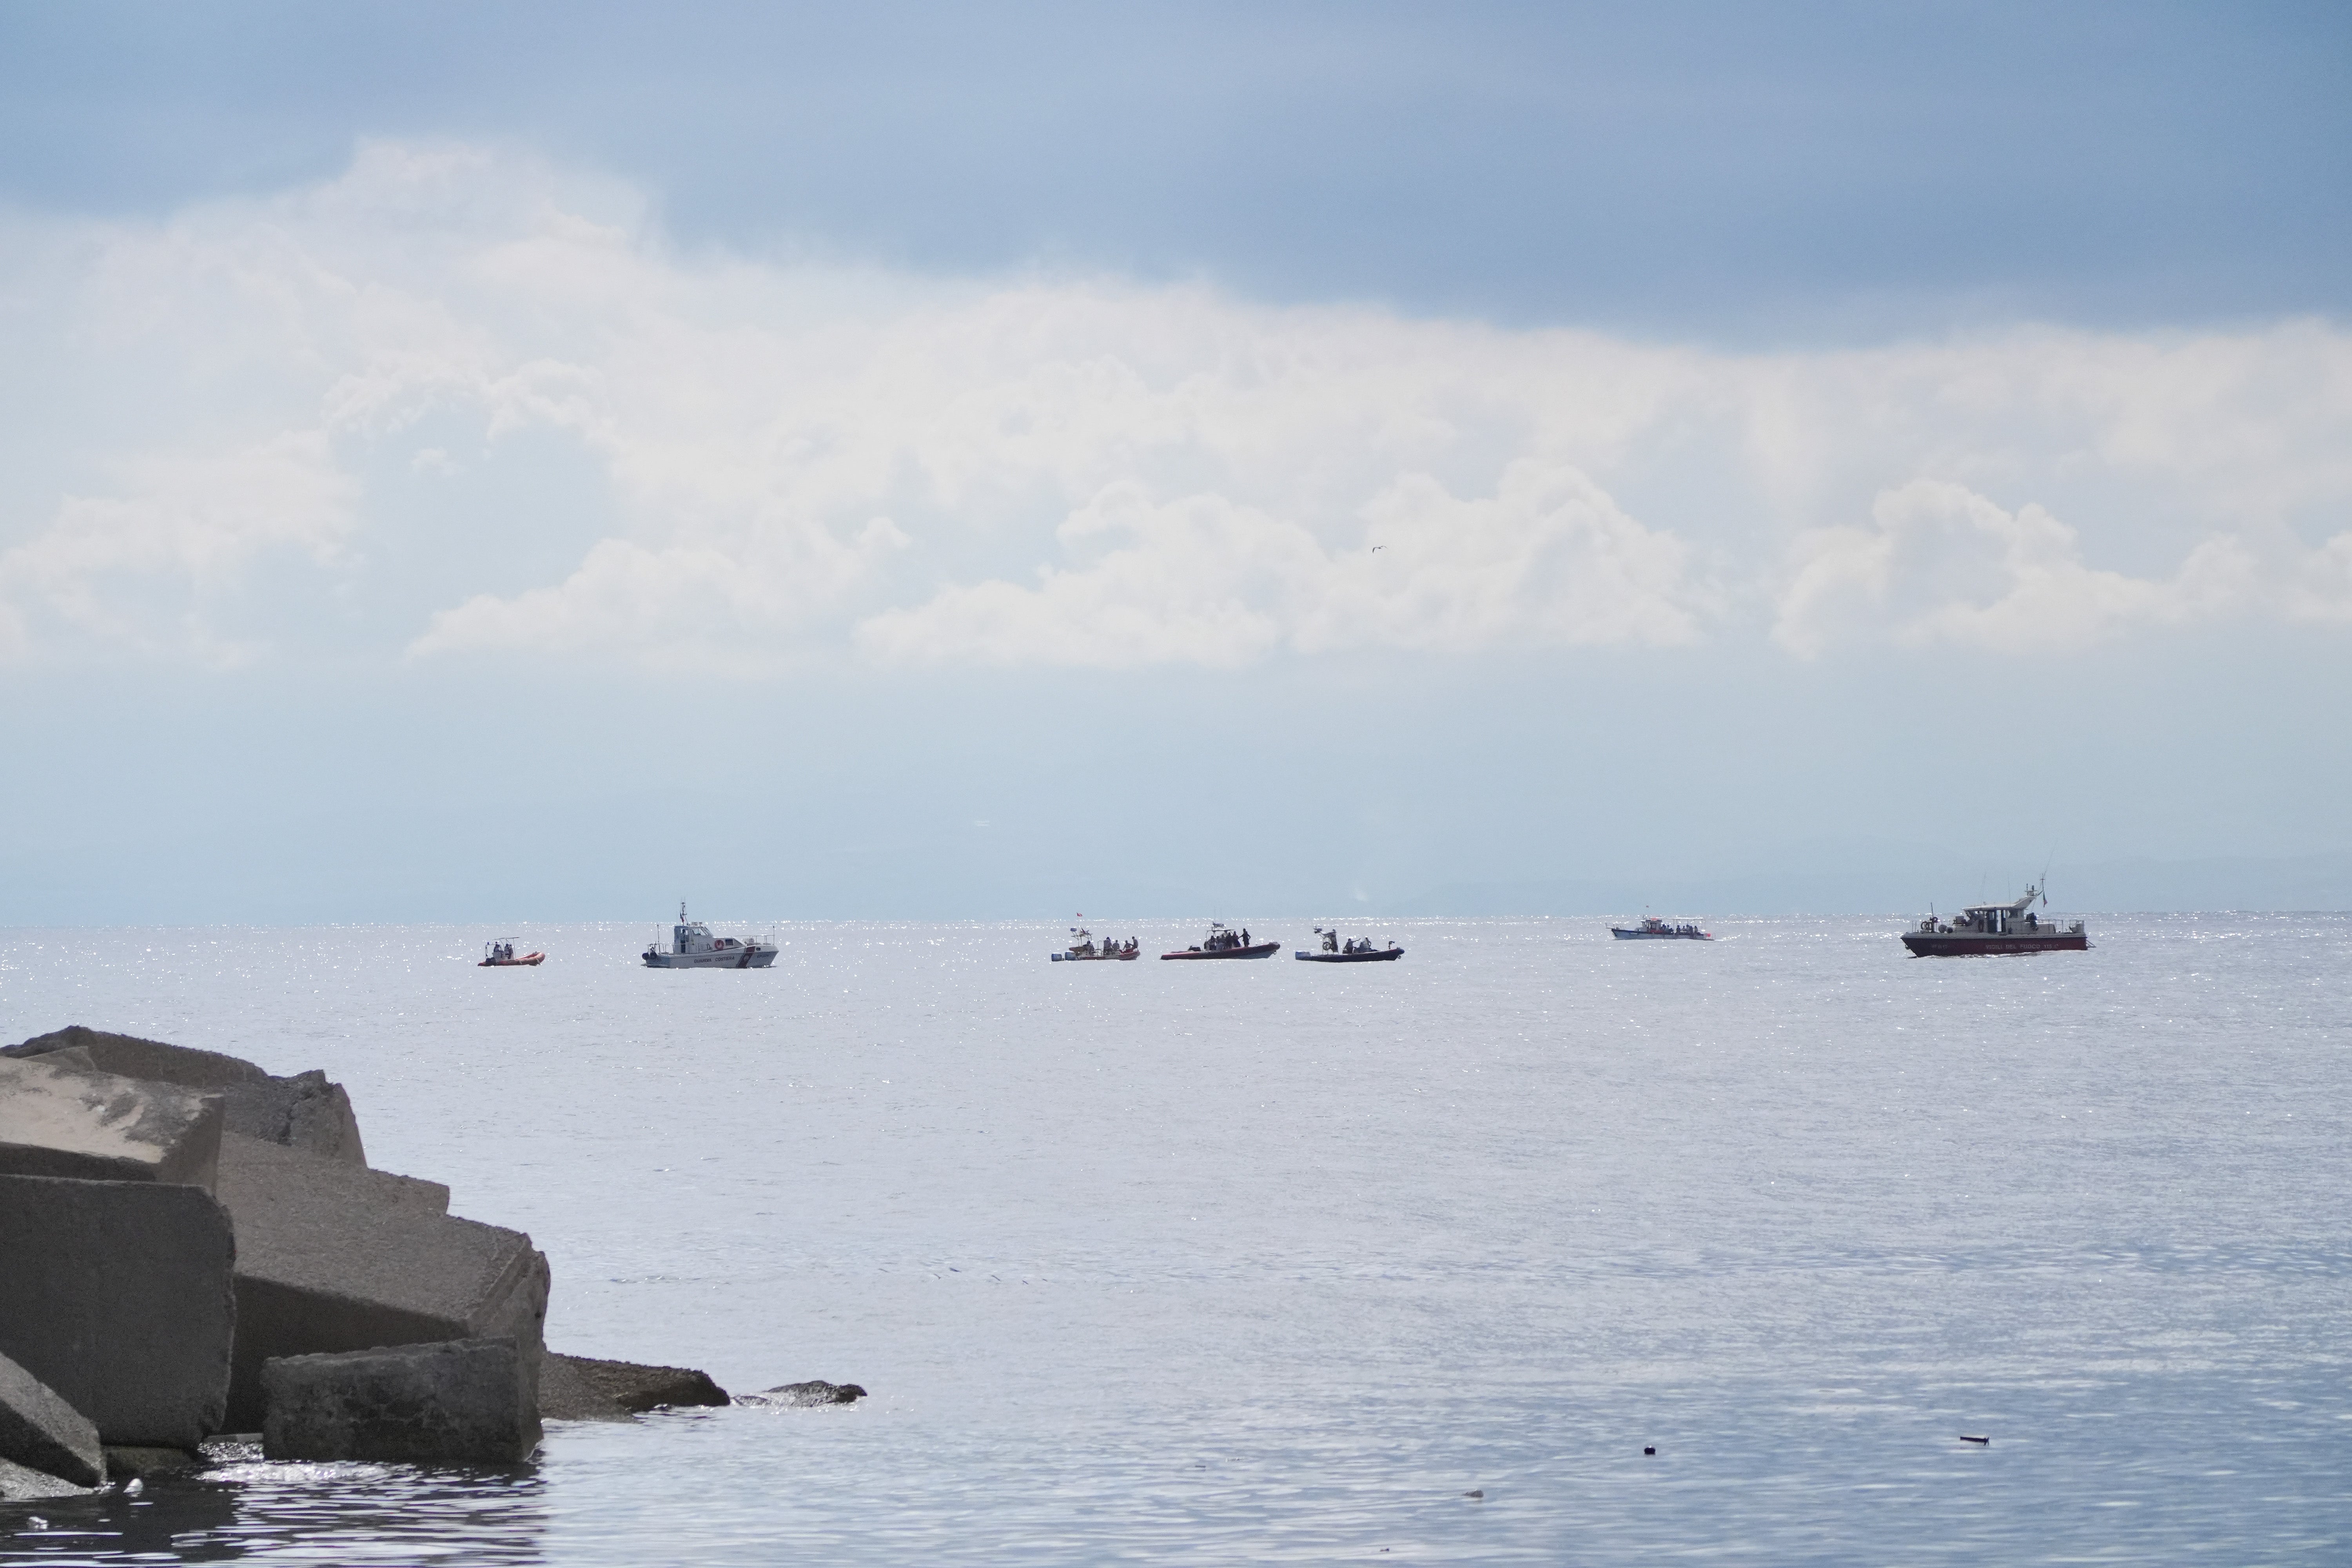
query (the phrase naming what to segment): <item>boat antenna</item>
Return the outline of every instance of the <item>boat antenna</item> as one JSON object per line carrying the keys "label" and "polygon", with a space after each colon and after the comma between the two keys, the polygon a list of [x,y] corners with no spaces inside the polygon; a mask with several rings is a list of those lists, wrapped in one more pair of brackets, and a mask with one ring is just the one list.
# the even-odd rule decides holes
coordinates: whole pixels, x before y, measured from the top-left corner
{"label": "boat antenna", "polygon": [[686,900],[681,900],[678,919],[681,923],[687,922],[688,919]]}

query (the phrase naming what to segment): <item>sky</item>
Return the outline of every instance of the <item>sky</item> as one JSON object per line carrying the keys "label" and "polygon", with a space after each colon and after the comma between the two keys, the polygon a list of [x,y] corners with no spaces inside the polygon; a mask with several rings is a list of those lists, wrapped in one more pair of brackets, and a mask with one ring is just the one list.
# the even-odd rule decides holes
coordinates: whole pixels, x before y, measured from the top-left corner
{"label": "sky", "polygon": [[0,8],[0,923],[652,919],[682,898],[719,919],[1590,912],[1664,900],[1719,910],[1898,910],[2000,894],[2052,866],[2085,907],[2340,906],[2352,898],[2352,15],[2309,5],[1241,6],[299,5],[198,3]]}

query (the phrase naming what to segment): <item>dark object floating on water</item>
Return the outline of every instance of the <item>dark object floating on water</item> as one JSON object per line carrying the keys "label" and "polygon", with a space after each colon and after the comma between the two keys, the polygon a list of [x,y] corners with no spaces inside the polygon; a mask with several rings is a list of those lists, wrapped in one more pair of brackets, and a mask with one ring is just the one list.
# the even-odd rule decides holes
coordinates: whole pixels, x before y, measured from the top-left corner
{"label": "dark object floating on water", "polygon": [[1336,930],[1314,929],[1324,939],[1319,950],[1297,950],[1293,955],[1298,961],[1336,963],[1391,962],[1402,957],[1404,951],[1391,941],[1386,948],[1376,948],[1370,939],[1349,939],[1343,943]]}
{"label": "dark object floating on water", "polygon": [[1654,1456],[1656,1452],[1654,1446],[1645,1446],[1643,1451],[1645,1456]]}
{"label": "dark object floating on water", "polygon": [[1463,1495],[1468,1499],[1475,1500],[1483,1500],[1486,1496],[1482,1489],[1466,1490]]}
{"label": "dark object floating on water", "polygon": [[820,1380],[776,1386],[759,1394],[735,1396],[736,1405],[796,1407],[812,1407],[835,1405],[847,1405],[867,1395],[867,1391],[855,1384],[838,1384]]}
{"label": "dark object floating on water", "polygon": [[2090,945],[2082,920],[2064,925],[2040,920],[2030,909],[2038,899],[2046,908],[2046,894],[2040,886],[2030,885],[2021,898],[2009,903],[1971,906],[1948,922],[1940,922],[1932,912],[1915,931],[1904,932],[1901,939],[1913,956],[1964,956],[2028,953],[2055,951],[2085,951]]}
{"label": "dark object floating on water", "polygon": [[536,966],[541,963],[545,956],[543,952],[536,951],[518,956],[511,942],[494,942],[485,944],[485,957],[478,963],[479,967]]}
{"label": "dark object floating on water", "polygon": [[1691,923],[1671,923],[1654,917],[1644,917],[1639,926],[1631,928],[1612,926],[1612,936],[1619,940],[1675,940],[1714,941],[1712,934]]}
{"label": "dark object floating on water", "polygon": [[1253,943],[1246,930],[1235,931],[1213,921],[1202,943],[1186,949],[1168,952],[1160,955],[1163,960],[1262,959],[1269,957],[1279,950],[1279,941]]}
{"label": "dark object floating on water", "polygon": [[1968,1443],[1981,1446],[1989,1446],[1990,1438],[1987,1436],[1959,1435],[1959,1440]]}

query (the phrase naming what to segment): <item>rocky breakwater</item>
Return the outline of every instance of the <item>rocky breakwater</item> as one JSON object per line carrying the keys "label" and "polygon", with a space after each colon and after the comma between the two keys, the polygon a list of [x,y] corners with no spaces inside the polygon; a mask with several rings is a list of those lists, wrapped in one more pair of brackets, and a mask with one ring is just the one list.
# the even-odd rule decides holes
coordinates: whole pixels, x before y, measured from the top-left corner
{"label": "rocky breakwater", "polygon": [[[701,1372],[550,1354],[542,1345],[551,1270],[526,1234],[453,1215],[443,1184],[369,1168],[349,1095],[318,1070],[280,1078],[234,1057],[77,1026],[0,1048],[0,1501],[63,1495],[136,1474],[169,1474],[215,1433],[259,1433],[268,1458],[504,1464],[527,1461],[541,1440],[541,1418],[625,1420],[664,1406],[729,1405],[729,1395]],[[864,1393],[850,1385],[797,1384],[741,1404],[843,1403]]]}

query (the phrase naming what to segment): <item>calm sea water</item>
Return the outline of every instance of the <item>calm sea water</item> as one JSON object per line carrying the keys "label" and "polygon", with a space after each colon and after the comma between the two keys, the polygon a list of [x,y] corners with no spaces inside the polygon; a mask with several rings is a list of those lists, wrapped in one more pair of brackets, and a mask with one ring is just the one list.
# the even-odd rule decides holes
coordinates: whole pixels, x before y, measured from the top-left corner
{"label": "calm sea water", "polygon": [[[509,1475],[233,1460],[146,1496],[0,1510],[0,1563],[185,1560],[481,1563],[1389,1561],[1972,1563],[2352,1562],[2352,918],[2220,915],[2096,920],[2089,954],[1938,963],[1904,957],[1892,921],[1718,921],[1717,943],[1612,943],[1600,921],[1394,921],[1402,963],[1048,964],[1060,926],[787,925],[769,973],[648,973],[635,963],[649,926],[0,932],[0,1034],[14,1039],[76,1020],[331,1073],[352,1090],[373,1164],[450,1183],[457,1213],[530,1231],[555,1270],[549,1339],[559,1350],[702,1367],[737,1392],[813,1377],[863,1383],[874,1397],[850,1409],[706,1411],[551,1430],[539,1465]],[[551,954],[536,971],[472,967],[493,934]],[[1137,925],[1150,954],[1195,928]],[[1310,921],[1250,921],[1303,946]]]}

